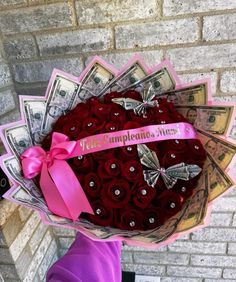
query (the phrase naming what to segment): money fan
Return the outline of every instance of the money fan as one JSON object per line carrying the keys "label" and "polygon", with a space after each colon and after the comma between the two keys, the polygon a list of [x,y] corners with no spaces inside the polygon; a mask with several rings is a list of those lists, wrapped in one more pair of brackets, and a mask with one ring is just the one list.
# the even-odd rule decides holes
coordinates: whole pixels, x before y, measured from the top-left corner
{"label": "money fan", "polygon": [[127,244],[155,248],[169,243],[184,234],[205,226],[208,222],[213,201],[234,186],[233,166],[236,149],[235,140],[230,135],[235,114],[234,104],[214,104],[211,98],[210,81],[206,79],[186,84],[181,83],[170,63],[165,61],[150,70],[137,54],[119,71],[96,56],[78,78],[74,76],[56,69],[52,73],[45,96],[41,97],[20,96],[21,121],[1,126],[1,138],[5,146],[7,153],[1,157],[1,167],[11,180],[11,189],[4,194],[5,198],[38,211],[46,224],[76,229],[94,240],[123,240]]}

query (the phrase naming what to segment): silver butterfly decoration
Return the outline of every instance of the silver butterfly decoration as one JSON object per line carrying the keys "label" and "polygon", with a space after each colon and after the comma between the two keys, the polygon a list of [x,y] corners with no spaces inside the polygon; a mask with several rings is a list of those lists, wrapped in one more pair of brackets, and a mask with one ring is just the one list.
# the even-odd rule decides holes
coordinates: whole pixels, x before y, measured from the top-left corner
{"label": "silver butterfly decoration", "polygon": [[144,89],[140,94],[143,102],[130,98],[113,98],[112,101],[113,102],[118,104],[125,108],[127,110],[133,110],[135,114],[140,116],[143,115],[143,117],[146,117],[147,109],[149,107],[155,107],[159,105],[157,100],[152,101],[152,100],[155,96],[155,94],[152,89],[152,87],[147,88],[149,89]]}
{"label": "silver butterfly decoration", "polygon": [[148,185],[154,187],[158,181],[160,174],[167,188],[170,189],[175,185],[178,179],[185,180],[190,180],[196,176],[200,173],[202,169],[198,165],[190,164],[190,165],[183,163],[184,162],[171,166],[166,169],[160,167],[160,164],[157,156],[155,152],[149,149],[146,145],[142,144],[138,144],[137,147],[138,153],[140,160],[141,164],[149,168],[148,170],[143,170],[144,179]]}

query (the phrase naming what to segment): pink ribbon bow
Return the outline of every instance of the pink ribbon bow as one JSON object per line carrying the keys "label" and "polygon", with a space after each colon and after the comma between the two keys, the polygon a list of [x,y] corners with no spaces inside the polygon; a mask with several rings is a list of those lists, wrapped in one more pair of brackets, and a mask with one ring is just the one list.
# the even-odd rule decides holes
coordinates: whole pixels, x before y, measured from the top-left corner
{"label": "pink ribbon bow", "polygon": [[65,160],[71,158],[72,153],[76,145],[76,141],[68,141],[69,139],[66,135],[54,132],[52,136],[52,143],[49,152],[46,153],[41,147],[37,146],[29,147],[21,156],[23,173],[28,180],[40,174],[40,186],[50,211],[57,215],[74,220],[78,219],[81,212],[86,212],[92,214],[94,214],[93,210],[80,184],[72,170]]}

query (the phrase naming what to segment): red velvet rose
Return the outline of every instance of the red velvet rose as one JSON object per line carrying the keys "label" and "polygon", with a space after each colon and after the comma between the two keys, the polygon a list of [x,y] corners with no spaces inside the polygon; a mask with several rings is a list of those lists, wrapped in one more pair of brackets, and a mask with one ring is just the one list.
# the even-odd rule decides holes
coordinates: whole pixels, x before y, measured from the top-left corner
{"label": "red velvet rose", "polygon": [[87,216],[92,223],[102,226],[111,226],[113,221],[113,211],[112,209],[108,209],[101,200],[93,200],[95,201],[91,201],[90,203],[93,209],[94,213],[94,215],[90,214],[87,214]]}
{"label": "red velvet rose", "polygon": [[131,206],[127,206],[126,208],[120,210],[120,222],[117,224],[120,229],[125,230],[143,230],[143,211],[138,209]]}
{"label": "red velvet rose", "polygon": [[147,230],[156,228],[156,227],[160,226],[164,223],[166,218],[165,217],[163,213],[160,208],[158,208],[154,206],[150,206],[149,208],[144,211],[143,220],[143,224],[144,226]]}
{"label": "red velvet rose", "polygon": [[103,179],[104,179],[116,177],[120,175],[121,171],[121,165],[120,160],[119,160],[115,158],[111,158],[104,163],[104,162],[100,162],[100,164],[98,168],[98,173],[102,180]]}
{"label": "red velvet rose", "polygon": [[101,181],[97,174],[96,174],[92,172],[90,173],[89,173],[84,177],[83,184],[83,188],[86,193],[92,197],[99,197],[101,189]]}
{"label": "red velvet rose", "polygon": [[156,189],[150,186],[148,186],[143,180],[134,184],[133,189],[132,187],[132,192],[134,196],[133,200],[135,205],[139,207],[144,209],[148,207],[155,196],[156,194]]}
{"label": "red velvet rose", "polygon": [[98,103],[92,107],[91,110],[94,115],[95,116],[100,119],[105,120],[110,117],[109,116],[109,115],[111,111],[111,107],[108,105],[102,103]]}
{"label": "red velvet rose", "polygon": [[81,125],[78,121],[74,120],[74,122],[67,123],[63,126],[62,133],[66,135],[71,139],[69,140],[76,140],[78,135],[79,135],[81,127]]}
{"label": "red velvet rose", "polygon": [[91,154],[86,154],[88,155],[80,156],[73,158],[73,167],[78,173],[82,173],[87,172],[85,173],[92,172],[94,168],[94,162],[92,157]]}
{"label": "red velvet rose", "polygon": [[118,148],[118,155],[117,153],[118,158],[124,161],[126,161],[130,159],[134,159],[138,157],[137,148],[136,144],[131,146],[126,146]]}
{"label": "red velvet rose", "polygon": [[132,182],[136,181],[139,176],[142,175],[142,164],[141,166],[140,162],[133,160],[135,161],[131,160],[133,161],[129,161],[123,164],[121,168],[122,172],[122,176],[124,176],[127,180]]}
{"label": "red velvet rose", "polygon": [[165,190],[158,198],[158,200],[160,207],[161,211],[165,214],[166,213],[172,216],[173,215],[177,213],[177,212],[181,210],[182,206],[181,198],[179,194],[175,193],[174,191],[168,190],[169,191]]}

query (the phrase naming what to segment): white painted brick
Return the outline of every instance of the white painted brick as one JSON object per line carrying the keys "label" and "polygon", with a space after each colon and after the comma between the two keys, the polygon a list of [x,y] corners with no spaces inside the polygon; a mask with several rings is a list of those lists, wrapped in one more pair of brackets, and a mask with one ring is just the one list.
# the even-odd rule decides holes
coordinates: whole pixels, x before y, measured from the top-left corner
{"label": "white painted brick", "polygon": [[179,241],[189,240],[190,238],[190,234],[186,234],[182,236],[177,239]]}
{"label": "white painted brick", "polygon": [[232,67],[236,66],[236,54],[235,50],[236,46],[235,44],[219,44],[221,45],[201,46],[185,48],[179,48],[167,50],[167,56],[170,60],[174,66],[178,71],[182,70],[207,69],[227,67]]}
{"label": "white painted brick", "polygon": [[232,279],[236,279],[236,269],[232,269],[228,268],[229,269],[224,269],[223,272],[223,277],[226,278]]}
{"label": "white painted brick", "polygon": [[30,239],[28,243],[31,251],[32,253],[33,255],[40,244],[41,241],[44,236],[44,235],[48,228],[49,227],[42,222],[40,222],[31,238]]}
{"label": "white painted brick", "polygon": [[[149,51],[133,52],[115,53],[111,53],[102,55],[98,55],[102,58],[108,62],[113,65],[118,69],[119,69],[125,65],[131,58],[134,54],[139,54],[147,65],[147,66],[151,68],[155,66],[161,62],[163,53],[161,50],[155,50],[153,51]],[[89,56],[86,61],[85,64],[87,65],[91,60],[93,56]]]}
{"label": "white painted brick", "polygon": [[61,32],[60,33],[44,34],[36,36],[41,56],[59,54],[83,53],[86,52],[107,50],[107,49],[111,48],[112,44],[111,40],[112,36],[112,32],[111,29],[99,28],[94,29],[88,29],[75,31]]}
{"label": "white painted brick", "polygon": [[9,85],[13,83],[12,82],[9,66],[6,63],[0,62],[0,87],[4,87]]}
{"label": "white painted brick", "polygon": [[156,4],[156,0],[137,0],[115,1],[106,1],[102,0],[102,1],[91,0],[89,1],[76,1],[76,7],[78,16],[78,20],[79,24],[94,24],[118,21],[134,20],[139,19],[153,18],[159,14],[159,10]]}
{"label": "white painted brick", "polygon": [[28,32],[46,29],[72,26],[72,12],[69,5],[65,2],[66,3],[49,4],[41,6],[35,7],[30,7],[26,9],[25,8],[12,10],[2,11],[0,14],[0,28],[3,33],[11,33]]}
{"label": "white painted brick", "polygon": [[153,248],[149,248],[141,247],[132,246],[124,245],[123,247],[122,245],[122,250],[127,251],[135,251],[139,252],[137,251],[150,252],[163,252],[167,251],[167,247],[165,246],[157,249]]}
{"label": "white painted brick", "polygon": [[221,277],[222,269],[220,268],[201,267],[183,266],[167,266],[167,274],[171,276],[178,276],[193,277],[212,278],[219,278]]}
{"label": "white painted brick", "polygon": [[220,212],[234,212],[235,210],[236,202],[236,198],[234,197],[224,197],[219,199],[218,199],[214,202],[213,207],[213,211]]}
{"label": "white painted brick", "polygon": [[40,220],[38,213],[34,212],[27,222],[26,223],[21,231],[11,245],[9,249],[14,260],[16,260],[17,259],[24,248],[26,244],[32,235]]}
{"label": "white painted brick", "polygon": [[191,257],[190,261],[191,265],[202,266],[209,266],[222,267],[226,267],[230,265],[236,265],[236,257],[234,256],[224,255],[226,256],[216,255],[191,255]]}
{"label": "white painted brick", "polygon": [[212,279],[205,279],[204,282],[233,282],[233,280],[225,279],[216,279],[218,280]]}
{"label": "white painted brick", "polygon": [[52,238],[49,231],[48,231],[42,241],[38,249],[29,266],[25,277],[23,281],[24,282],[29,282],[33,281],[36,271],[38,267],[42,261],[52,240]]}
{"label": "white painted brick", "polygon": [[14,109],[15,108],[15,104],[13,96],[16,95],[13,91],[9,90],[5,90],[7,91],[0,91],[0,115],[6,114],[8,112]]}
{"label": "white painted brick", "polygon": [[72,229],[62,228],[64,227],[58,227],[54,226],[53,229],[54,234],[58,236],[68,236],[68,237],[70,236],[75,237],[76,233],[76,231]]}
{"label": "white painted brick", "polygon": [[26,59],[34,57],[38,56],[37,55],[37,51],[35,43],[33,38],[34,37],[26,35],[28,36],[20,37],[21,38],[9,37],[11,38],[6,37],[4,40],[4,49],[6,54],[8,58],[12,60],[17,59]]}
{"label": "white painted brick", "polygon": [[225,254],[226,252],[226,243],[219,243],[203,242],[199,242],[185,241],[187,242],[176,241],[168,246],[169,251],[173,252],[186,253],[195,254],[193,253],[210,254]]}
{"label": "white painted brick", "polygon": [[199,231],[194,232],[192,235],[192,240],[205,241],[212,241],[212,242],[216,241],[221,242],[225,242],[232,241],[232,242],[236,241],[236,229],[234,228],[212,228],[208,227],[210,228],[205,228]]}
{"label": "white painted brick", "polygon": [[164,275],[165,271],[165,266],[151,265],[152,264],[147,265],[143,264],[129,264],[126,263],[122,264],[122,270],[125,271],[129,271],[137,273],[135,274],[140,274],[144,275],[145,274],[150,275],[154,275],[158,276],[160,275]]}
{"label": "white painted brick", "polygon": [[203,39],[207,41],[227,40],[231,40],[236,38],[236,14],[223,14],[225,15],[208,16],[203,18]]}
{"label": "white painted brick", "polygon": [[236,92],[236,71],[226,71],[222,73],[220,83],[220,88],[223,93],[231,93]]}
{"label": "white painted brick", "polygon": [[194,278],[183,278],[177,277],[179,278],[175,277],[164,277],[166,278],[161,278],[161,282],[202,282],[202,279]]}
{"label": "white painted brick", "polygon": [[[220,102],[229,102],[233,103],[231,102],[236,102],[236,96],[221,96],[219,97],[214,97],[213,101]],[[234,193],[236,192],[231,192]],[[231,191],[233,191],[232,189]]]}
{"label": "white painted brick", "polygon": [[160,264],[167,264],[180,265],[184,265],[188,264],[189,260],[189,256],[186,254],[165,253],[150,253],[152,252],[147,253],[141,252],[136,252],[138,253],[134,253],[134,262],[137,263],[144,263],[144,264],[148,263],[152,263],[154,262],[159,265]]}
{"label": "white painted brick", "polygon": [[74,241],[76,239],[72,237],[62,237],[58,239],[60,240],[59,241],[61,248],[68,249]]}
{"label": "white painted brick", "polygon": [[133,261],[132,252],[122,251],[121,256],[121,262],[124,263],[133,263]]}
{"label": "white painted brick", "polygon": [[119,26],[115,28],[116,46],[117,49],[133,48],[140,47],[148,47],[158,45],[164,45],[173,44],[195,42],[198,38],[198,28],[197,19],[193,18],[188,19],[181,19],[165,21],[162,21],[154,23],[140,24],[131,25]]}
{"label": "white painted brick", "polygon": [[179,75],[179,78],[184,82],[190,82],[205,78],[210,78],[211,84],[211,90],[213,95],[217,94],[216,93],[217,81],[217,76],[216,72],[205,72],[207,73],[202,72],[201,73],[183,74]]}
{"label": "white painted brick", "polygon": [[163,11],[163,12],[165,16],[169,16],[173,15],[173,16],[182,14],[197,13],[212,11],[230,9],[235,9],[236,7],[236,2],[233,0],[223,0],[225,1],[219,0],[169,0],[164,0]]}
{"label": "white painted brick", "polygon": [[236,243],[230,243],[229,241],[228,246],[228,254],[236,255]]}
{"label": "white painted brick", "polygon": [[234,214],[233,220],[233,224],[231,225],[236,226],[236,214]]}
{"label": "white painted brick", "polygon": [[21,119],[19,109],[16,109],[8,113],[5,116],[0,118],[0,125],[6,124],[11,122],[18,121]]}
{"label": "white painted brick", "polygon": [[52,265],[52,261],[55,255],[57,248],[56,242],[53,239],[43,259],[41,264],[40,265],[38,269],[38,272],[40,280],[43,280],[43,276],[44,277],[47,270],[49,269],[50,265]]}
{"label": "white painted brick", "polygon": [[43,60],[35,62],[27,62],[17,63],[13,65],[15,80],[18,82],[24,83],[33,82],[48,81],[52,72],[53,68],[57,68],[68,72],[75,75],[79,75],[81,72],[83,68],[82,60],[79,58],[59,58],[61,59]]}
{"label": "white painted brick", "polygon": [[232,218],[232,213],[212,213],[210,217],[210,222],[209,226],[230,226]]}

